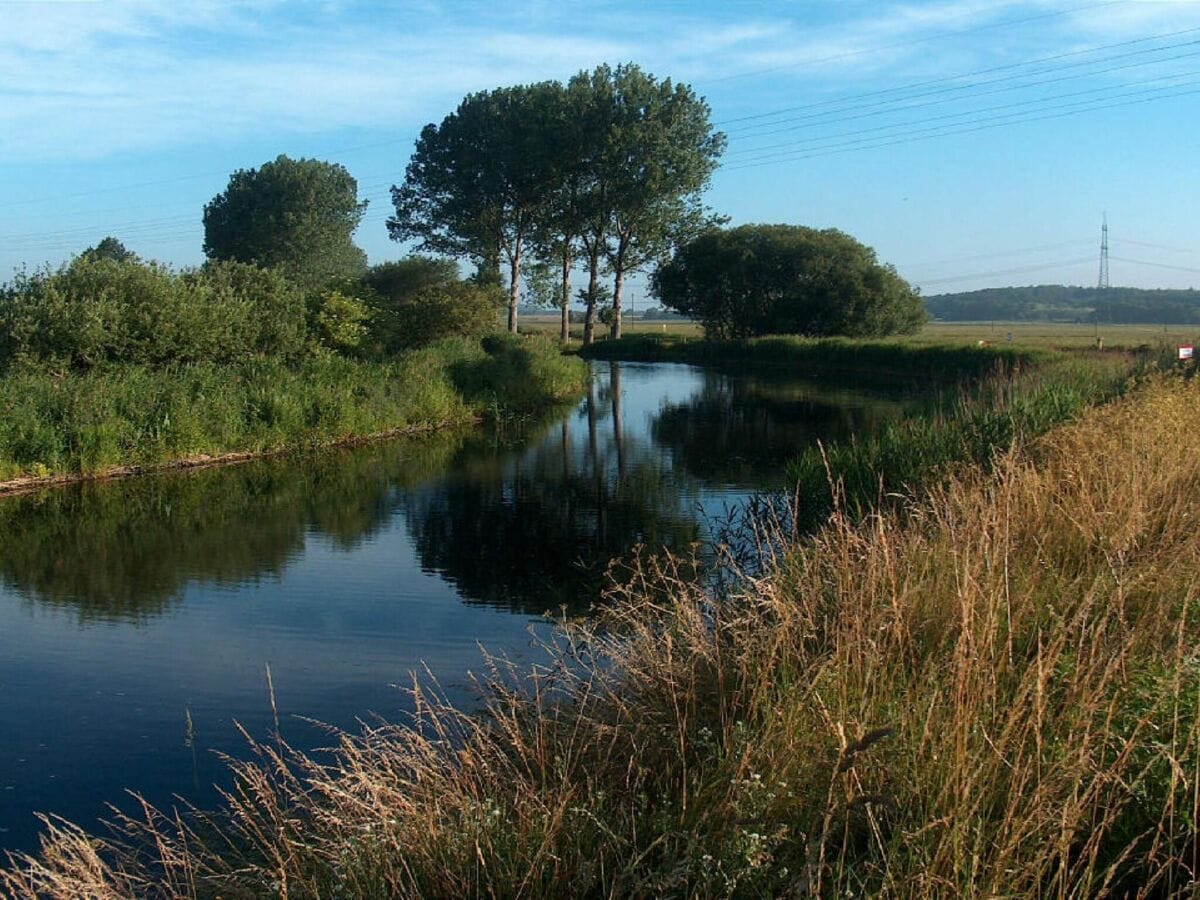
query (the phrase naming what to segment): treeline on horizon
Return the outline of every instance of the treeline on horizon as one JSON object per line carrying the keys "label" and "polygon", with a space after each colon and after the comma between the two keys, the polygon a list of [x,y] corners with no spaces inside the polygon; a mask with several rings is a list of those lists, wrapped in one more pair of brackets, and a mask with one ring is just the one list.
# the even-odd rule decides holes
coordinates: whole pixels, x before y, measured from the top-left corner
{"label": "treeline on horizon", "polygon": [[993,288],[925,297],[925,306],[932,318],[949,321],[985,321],[992,320],[1015,321],[1185,325],[1200,324],[1200,289],[1145,289],[1125,287],[1100,288],[1063,285],[1038,285],[1032,286]]}

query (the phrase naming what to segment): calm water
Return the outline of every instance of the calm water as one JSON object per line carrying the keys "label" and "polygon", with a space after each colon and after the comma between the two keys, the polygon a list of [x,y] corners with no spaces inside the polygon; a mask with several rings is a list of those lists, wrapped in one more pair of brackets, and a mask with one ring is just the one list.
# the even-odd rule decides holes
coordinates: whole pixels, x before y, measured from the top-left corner
{"label": "calm water", "polygon": [[131,787],[163,805],[175,794],[209,804],[224,772],[212,751],[243,752],[234,720],[262,738],[273,728],[265,674],[270,666],[284,738],[301,747],[326,746],[329,740],[308,718],[352,729],[357,719],[403,717],[409,673],[425,663],[456,703],[473,704],[467,675],[481,663],[479,644],[519,659],[531,658],[547,610],[587,609],[604,562],[635,544],[682,546],[705,536],[707,520],[756,491],[782,486],[763,479],[807,443],[869,431],[907,410],[898,398],[821,386],[780,376],[730,375],[678,365],[596,364],[590,395],[575,408],[542,425],[386,444],[296,461],[279,461],[58,490],[0,501],[0,848],[29,849],[36,843],[35,810],[56,813],[90,826]]}

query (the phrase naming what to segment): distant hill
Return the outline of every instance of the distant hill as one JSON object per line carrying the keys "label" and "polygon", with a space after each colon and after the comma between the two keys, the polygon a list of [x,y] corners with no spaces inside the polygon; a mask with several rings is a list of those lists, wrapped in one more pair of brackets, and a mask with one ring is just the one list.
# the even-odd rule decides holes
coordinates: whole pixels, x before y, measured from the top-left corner
{"label": "distant hill", "polygon": [[968,292],[936,295],[925,298],[926,306],[932,318],[949,321],[988,321],[1099,322],[1117,324],[1200,324],[1200,290],[1152,290],[1118,287],[1104,289],[1059,285],[1038,285],[1025,287],[995,288]]}

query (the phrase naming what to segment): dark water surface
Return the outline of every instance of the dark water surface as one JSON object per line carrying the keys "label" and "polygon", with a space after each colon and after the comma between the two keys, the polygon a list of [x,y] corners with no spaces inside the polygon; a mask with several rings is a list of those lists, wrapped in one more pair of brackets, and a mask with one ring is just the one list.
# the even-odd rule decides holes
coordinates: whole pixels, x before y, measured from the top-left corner
{"label": "dark water surface", "polygon": [[110,801],[129,808],[128,787],[163,805],[176,793],[205,805],[226,777],[213,751],[245,753],[234,722],[265,739],[273,727],[265,673],[270,666],[284,738],[300,747],[327,746],[329,738],[306,718],[352,729],[358,719],[403,717],[409,673],[426,664],[455,703],[473,704],[467,672],[481,667],[480,645],[522,660],[534,657],[536,640],[551,628],[542,614],[565,605],[580,612],[594,599],[603,564],[636,543],[682,547],[705,536],[709,519],[756,491],[775,489],[782,464],[808,443],[869,432],[909,408],[902,398],[798,381],[786,374],[733,375],[678,365],[596,364],[588,398],[541,425],[442,435],[302,458],[67,488],[0,500],[0,849],[31,849],[36,841],[35,811],[51,812],[93,828]]}

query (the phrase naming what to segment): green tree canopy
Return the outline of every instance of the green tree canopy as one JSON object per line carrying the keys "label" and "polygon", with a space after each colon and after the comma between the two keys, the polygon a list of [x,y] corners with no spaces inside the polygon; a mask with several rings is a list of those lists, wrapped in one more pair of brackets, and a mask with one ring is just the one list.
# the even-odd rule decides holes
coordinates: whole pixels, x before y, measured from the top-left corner
{"label": "green tree canopy", "polygon": [[391,188],[395,214],[386,224],[394,240],[417,240],[422,251],[471,258],[489,267],[502,259],[509,265],[509,330],[516,331],[522,265],[536,224],[550,198],[556,177],[550,137],[558,108],[557,95],[562,85],[548,82],[469,94],[439,125],[427,124],[419,137],[402,186]]}
{"label": "green tree canopy", "polygon": [[670,262],[660,267],[653,276],[652,289],[665,306],[700,320],[709,334],[730,339],[770,333],[790,333],[817,336],[842,335],[864,337],[913,332],[926,320],[920,295],[889,266],[878,264],[874,250],[836,229],[818,230],[794,225],[747,225],[731,229],[709,231],[679,247]]}
{"label": "green tree canopy", "polygon": [[599,164],[608,187],[607,195],[611,206],[611,235],[607,257],[613,276],[611,331],[613,338],[620,338],[624,278],[645,264],[665,257],[674,241],[700,232],[705,214],[699,198],[716,167],[725,144],[725,135],[712,129],[709,106],[688,86],[658,79],[630,63],[613,69],[601,66],[592,77],[593,86],[598,78],[610,82],[604,96],[612,106]]}
{"label": "green tree canopy", "polygon": [[294,160],[282,155],[258,168],[234,171],[225,191],[216,196],[204,208],[205,253],[212,260],[234,260],[277,269],[304,288],[317,288],[337,278],[353,277],[366,269],[366,254],[351,240],[368,203],[357,199],[357,182],[343,166],[313,159]]}
{"label": "green tree canopy", "polygon": [[117,262],[135,261],[137,258],[135,254],[127,249],[121,241],[111,236],[105,236],[98,244],[83,251],[80,255],[90,259],[102,259]]}

